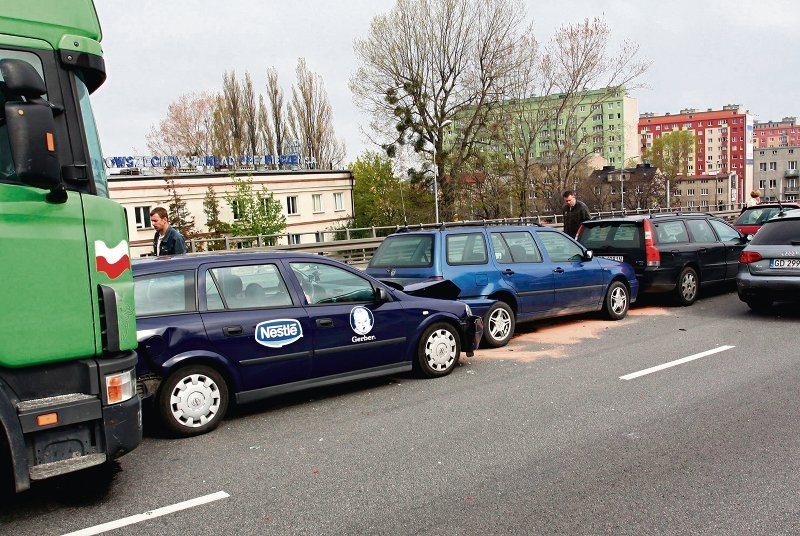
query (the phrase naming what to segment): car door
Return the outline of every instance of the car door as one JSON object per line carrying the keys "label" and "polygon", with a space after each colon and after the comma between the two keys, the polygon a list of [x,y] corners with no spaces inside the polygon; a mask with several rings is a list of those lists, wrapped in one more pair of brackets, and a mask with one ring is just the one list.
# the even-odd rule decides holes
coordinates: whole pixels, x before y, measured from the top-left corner
{"label": "car door", "polygon": [[739,257],[742,251],[747,244],[746,237],[733,227],[723,221],[715,219],[708,220],[725,248],[725,270],[724,279],[729,280],[735,280],[739,267]]}
{"label": "car door", "polygon": [[306,380],[310,377],[313,348],[313,325],[300,301],[300,297],[291,292],[276,261],[250,261],[241,263],[203,264],[199,268],[201,296],[200,302],[201,316],[213,348],[228,361],[232,370],[238,371],[242,392]]}
{"label": "car door", "polygon": [[561,312],[594,310],[599,307],[605,290],[603,270],[597,259],[585,260],[585,250],[577,243],[566,235],[556,230],[550,230],[538,229],[535,234],[545,253],[548,264],[554,276],[554,309]]}
{"label": "car door", "polygon": [[506,284],[513,290],[517,297],[518,307],[517,316],[522,317],[548,311],[553,307],[554,299],[554,273],[549,265],[545,263],[540,251],[530,232],[526,231],[510,231],[506,232],[491,232],[491,238],[495,256],[495,261]]}
{"label": "car door", "polygon": [[465,299],[486,296],[490,289],[495,288],[500,278],[494,265],[489,259],[485,231],[476,231],[449,231],[443,234],[443,239],[439,245],[444,248],[442,276],[451,281],[460,288],[459,299]]}
{"label": "car door", "polygon": [[724,244],[718,240],[716,235],[706,219],[696,218],[690,218],[685,222],[692,238],[700,268],[700,272],[699,277],[701,282],[711,282],[723,280],[725,276],[726,264],[726,248]]}
{"label": "car door", "polygon": [[371,369],[377,371],[394,367],[407,360],[406,351],[410,329],[407,320],[407,314],[399,301],[376,301],[374,283],[355,270],[323,261],[298,260],[284,261],[294,276],[293,284],[304,295],[306,313],[314,330],[313,342],[314,354],[312,366],[312,377],[316,379],[340,375],[361,374]]}

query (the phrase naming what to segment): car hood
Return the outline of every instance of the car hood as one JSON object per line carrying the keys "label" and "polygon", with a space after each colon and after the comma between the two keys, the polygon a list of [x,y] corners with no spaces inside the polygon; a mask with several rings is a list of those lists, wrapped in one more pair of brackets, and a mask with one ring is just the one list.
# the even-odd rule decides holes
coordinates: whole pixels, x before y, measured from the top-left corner
{"label": "car hood", "polygon": [[403,286],[393,281],[385,280],[381,280],[390,286],[410,295],[420,297],[450,300],[456,300],[460,293],[460,288],[449,280],[437,280],[414,283]]}

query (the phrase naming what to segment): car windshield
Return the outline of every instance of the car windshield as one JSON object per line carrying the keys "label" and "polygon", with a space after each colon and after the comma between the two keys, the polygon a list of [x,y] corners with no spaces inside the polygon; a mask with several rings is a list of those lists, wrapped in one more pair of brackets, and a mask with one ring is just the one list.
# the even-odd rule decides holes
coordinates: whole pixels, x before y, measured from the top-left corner
{"label": "car windshield", "polygon": [[735,225],[760,225],[777,214],[779,211],[779,207],[757,207],[744,211],[736,220]]}
{"label": "car windshield", "polygon": [[433,253],[433,235],[399,235],[387,237],[376,251],[369,265],[371,267],[427,267],[432,265]]}
{"label": "car windshield", "polygon": [[796,219],[773,221],[761,227],[758,233],[755,234],[751,242],[754,245],[800,245],[800,220]]}

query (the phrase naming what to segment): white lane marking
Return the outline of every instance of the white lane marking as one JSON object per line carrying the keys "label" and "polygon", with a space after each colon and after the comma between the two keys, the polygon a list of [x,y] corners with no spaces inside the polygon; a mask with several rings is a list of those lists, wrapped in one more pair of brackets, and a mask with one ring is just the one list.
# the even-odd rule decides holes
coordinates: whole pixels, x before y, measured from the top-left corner
{"label": "white lane marking", "polygon": [[636,372],[622,376],[618,379],[625,380],[629,380],[675,366],[694,360],[724,351],[735,348],[735,346],[726,345],[702,352],[676,360],[656,366]]}
{"label": "white lane marking", "polygon": [[182,510],[198,506],[229,497],[225,491],[220,491],[215,493],[192,499],[175,504],[131,516],[66,534],[62,536],[87,536],[94,535],[155,518]]}

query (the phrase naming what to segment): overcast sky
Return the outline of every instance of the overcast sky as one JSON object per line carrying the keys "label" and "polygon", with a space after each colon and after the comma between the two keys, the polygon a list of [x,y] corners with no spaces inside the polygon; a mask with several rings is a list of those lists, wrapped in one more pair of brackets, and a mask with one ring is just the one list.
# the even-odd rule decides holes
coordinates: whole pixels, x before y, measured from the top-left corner
{"label": "overcast sky", "polygon": [[[299,57],[305,58],[309,69],[322,76],[333,108],[335,133],[346,142],[348,163],[366,149],[372,149],[358,130],[369,121],[354,106],[347,82],[357,66],[352,41],[366,36],[371,18],[392,8],[395,0],[95,0],[103,31],[103,43],[108,79],[94,95],[94,105],[105,156],[147,155],[145,134],[166,115],[167,106],[181,95],[192,92],[220,90],[224,71],[234,70],[240,78],[249,70],[258,92],[264,93],[266,68],[275,66],[287,96],[295,79],[294,70]],[[718,109],[727,104],[741,104],[762,122],[800,115],[800,55],[795,44],[800,33],[800,2],[791,0],[673,0],[666,2],[615,0],[576,0],[542,1],[527,0],[528,18],[534,22],[536,38],[545,42],[559,26],[602,15],[617,42],[627,38],[640,45],[640,56],[653,62],[643,81],[648,88],[634,91],[641,112],[676,113],[683,108]]]}

